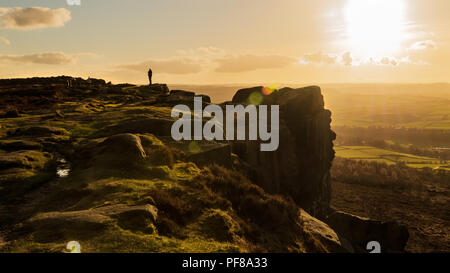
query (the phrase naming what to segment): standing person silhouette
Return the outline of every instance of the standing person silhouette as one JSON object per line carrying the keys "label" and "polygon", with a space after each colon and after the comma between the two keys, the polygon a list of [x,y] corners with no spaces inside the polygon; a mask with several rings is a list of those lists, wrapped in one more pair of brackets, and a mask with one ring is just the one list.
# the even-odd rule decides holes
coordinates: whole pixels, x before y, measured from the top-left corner
{"label": "standing person silhouette", "polygon": [[152,71],[153,70],[149,69],[148,74],[149,81],[149,85],[152,85]]}

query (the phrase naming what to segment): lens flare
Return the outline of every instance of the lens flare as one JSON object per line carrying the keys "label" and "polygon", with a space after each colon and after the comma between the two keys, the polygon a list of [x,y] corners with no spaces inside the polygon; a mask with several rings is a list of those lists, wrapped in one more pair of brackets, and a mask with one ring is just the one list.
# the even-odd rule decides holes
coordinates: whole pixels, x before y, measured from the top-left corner
{"label": "lens flare", "polygon": [[260,105],[262,103],[263,99],[264,99],[262,94],[260,93],[262,92],[253,92],[249,97],[248,99],[250,104],[256,105]]}
{"label": "lens flare", "polygon": [[190,141],[188,148],[191,154],[192,153],[199,153],[201,151],[201,147],[200,146],[196,141],[192,141],[191,143]]}

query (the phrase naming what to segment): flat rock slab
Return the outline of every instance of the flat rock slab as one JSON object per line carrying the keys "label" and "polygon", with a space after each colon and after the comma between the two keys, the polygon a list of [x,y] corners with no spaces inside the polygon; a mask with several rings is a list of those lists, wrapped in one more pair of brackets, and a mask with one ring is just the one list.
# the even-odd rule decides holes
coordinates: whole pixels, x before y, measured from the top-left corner
{"label": "flat rock slab", "polygon": [[[43,240],[48,240],[53,238],[50,234],[68,234],[72,236],[80,236],[82,239],[85,235],[91,237],[97,235],[108,228],[108,226],[112,224],[116,221],[120,227],[134,231],[140,231],[153,234],[154,230],[151,224],[156,223],[158,212],[157,208],[151,205],[131,206],[120,204],[116,205],[87,210],[63,212],[48,212],[38,214],[27,220],[24,225],[24,229],[33,232],[40,234],[45,233]],[[63,237],[66,235],[61,235],[58,237]]]}
{"label": "flat rock slab", "polygon": [[65,135],[69,133],[65,130],[66,129],[61,128],[46,126],[34,126],[32,127],[24,128],[20,128],[15,131],[12,135],[17,136],[34,136],[32,137],[41,136]]}
{"label": "flat rock slab", "polygon": [[36,169],[43,169],[45,166],[52,158],[50,154],[38,151],[28,151],[22,150],[24,151],[19,151],[3,154],[0,155],[0,170],[15,168]]}
{"label": "flat rock slab", "polygon": [[43,146],[39,143],[33,141],[21,140],[0,140],[0,149],[2,150],[9,151],[30,150],[41,150]]}

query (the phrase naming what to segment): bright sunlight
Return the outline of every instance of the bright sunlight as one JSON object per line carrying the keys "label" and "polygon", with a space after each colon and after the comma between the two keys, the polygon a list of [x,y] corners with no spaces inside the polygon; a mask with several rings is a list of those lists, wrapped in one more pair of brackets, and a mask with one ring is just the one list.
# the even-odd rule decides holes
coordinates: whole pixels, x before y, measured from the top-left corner
{"label": "bright sunlight", "polygon": [[363,53],[373,56],[391,53],[399,47],[404,34],[405,20],[405,4],[404,0],[349,0],[346,9],[347,31],[349,42],[351,47],[359,50]]}

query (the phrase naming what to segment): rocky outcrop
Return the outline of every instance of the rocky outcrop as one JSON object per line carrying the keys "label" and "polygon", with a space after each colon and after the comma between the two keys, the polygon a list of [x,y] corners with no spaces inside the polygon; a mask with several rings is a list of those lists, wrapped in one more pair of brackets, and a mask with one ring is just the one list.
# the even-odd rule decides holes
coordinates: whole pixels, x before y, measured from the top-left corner
{"label": "rocky outcrop", "polygon": [[169,94],[170,91],[169,90],[168,86],[165,84],[150,84],[152,85],[145,86],[141,86],[140,85],[139,90],[143,95],[150,94],[148,95],[161,94]]}
{"label": "rocky outcrop", "polygon": [[[273,92],[262,87],[239,90],[233,98],[235,104],[264,104],[280,106],[280,146],[275,152],[261,152],[259,141],[234,141],[214,143],[207,141],[174,141],[170,136],[174,120],[170,115],[170,107],[182,103],[192,107],[195,93],[174,89],[171,93],[164,83],[145,86],[107,84],[101,80],[60,77],[48,79],[25,79],[0,81],[0,110],[4,113],[10,103],[26,118],[10,119],[2,125],[10,134],[0,139],[0,203],[16,206],[13,211],[0,208],[0,215],[9,217],[7,229],[14,231],[22,226],[31,233],[12,234],[10,244],[30,251],[75,239],[87,240],[85,245],[96,251],[112,251],[110,240],[116,240],[115,244],[127,247],[118,251],[140,251],[144,252],[171,251],[329,252],[356,251],[364,250],[366,240],[380,240],[387,250],[401,249],[404,244],[404,229],[392,223],[384,223],[337,214],[327,215],[331,195],[329,170],[334,156],[332,141],[336,135],[330,130],[331,112],[325,109],[319,86],[296,89],[286,88]],[[55,177],[61,162],[59,155],[67,159],[71,168],[69,178]],[[211,102],[209,97],[200,95],[205,106]],[[30,192],[21,203],[23,192]],[[65,130],[59,127],[63,118]],[[389,237],[388,232],[398,237]]]}
{"label": "rocky outcrop", "polygon": [[260,143],[252,141],[238,142],[233,142],[233,151],[251,167],[250,175],[256,183],[269,192],[291,196],[297,204],[314,216],[318,217],[326,215],[331,197],[330,178],[330,171],[331,163],[334,157],[333,142],[336,134],[330,129],[331,117],[331,111],[324,109],[324,103],[320,88],[316,86],[297,89],[284,88],[267,95],[263,91],[263,87],[239,90],[233,98],[233,104],[249,104],[249,97],[255,94],[262,98],[262,104],[271,105],[279,105],[280,111],[280,145],[277,151],[271,152],[260,152]]}
{"label": "rocky outcrop", "polygon": [[[96,98],[102,100],[107,99],[111,101],[123,103],[136,102],[154,98],[155,95],[168,94],[169,90],[166,84],[156,84],[149,86],[144,86],[140,87],[128,84],[113,85],[102,80],[90,78],[86,79],[63,76],[59,77],[43,78],[13,79],[0,80],[0,108],[16,108],[20,114],[30,111],[36,111],[53,110],[69,100],[74,102],[83,100],[87,98]],[[5,111],[0,116],[6,116]]]}

